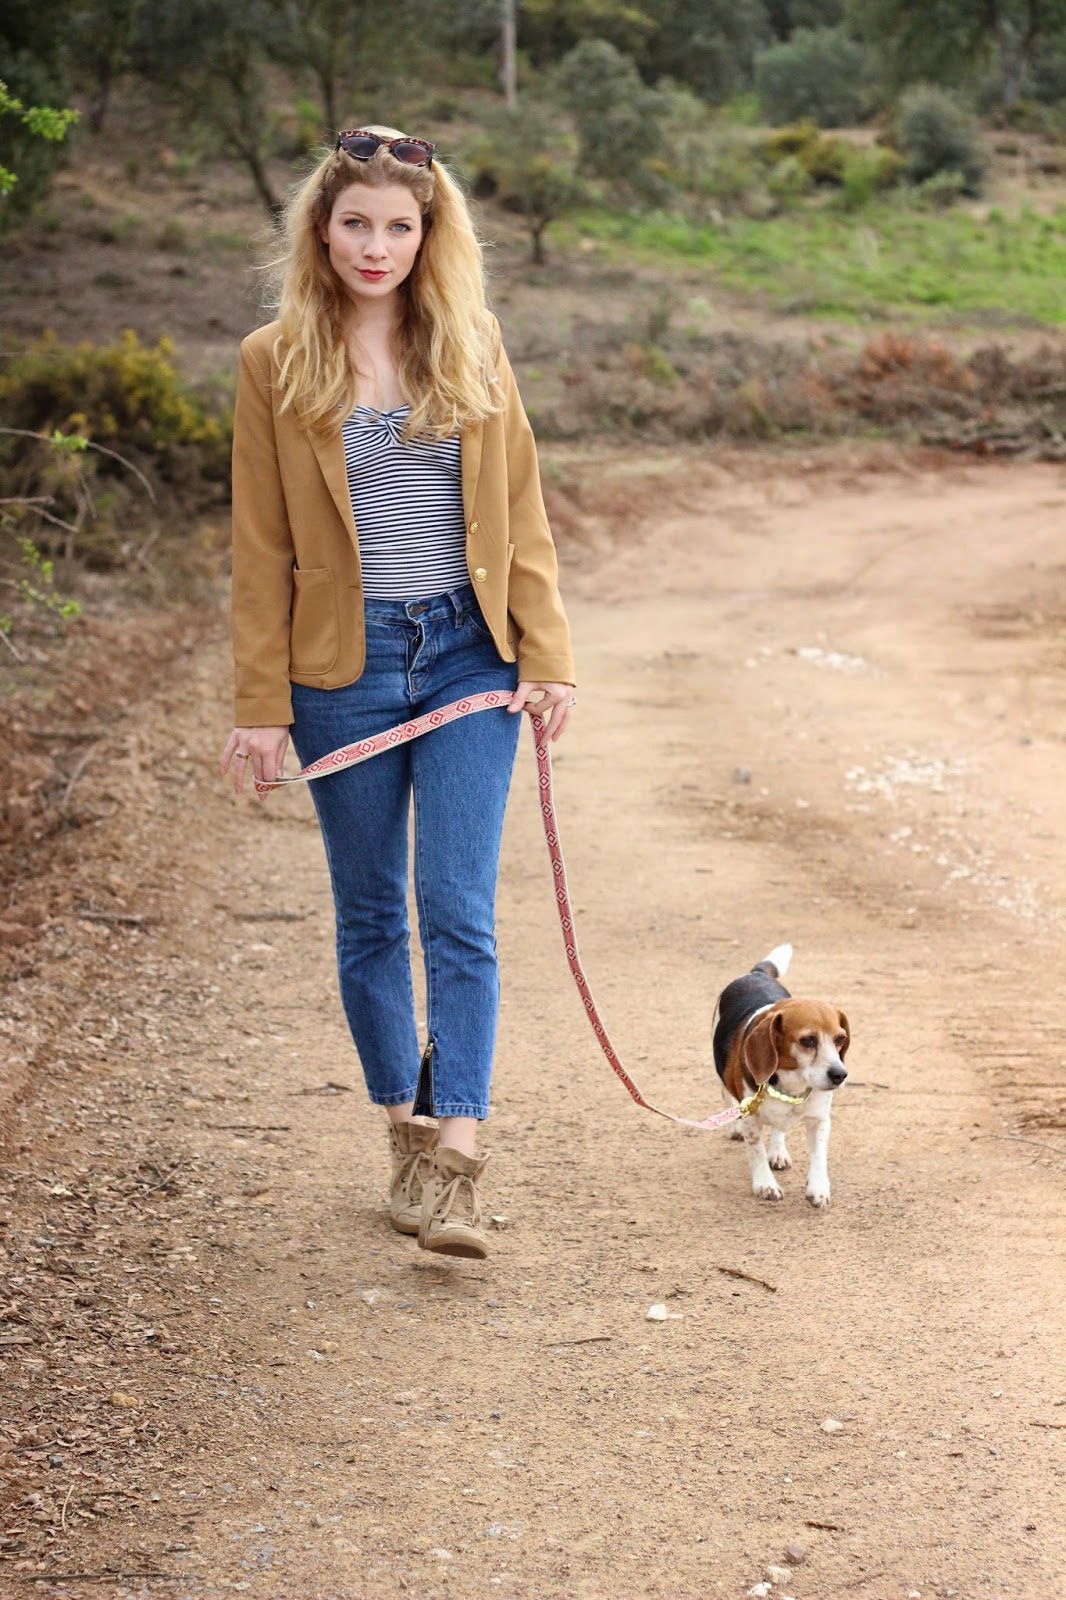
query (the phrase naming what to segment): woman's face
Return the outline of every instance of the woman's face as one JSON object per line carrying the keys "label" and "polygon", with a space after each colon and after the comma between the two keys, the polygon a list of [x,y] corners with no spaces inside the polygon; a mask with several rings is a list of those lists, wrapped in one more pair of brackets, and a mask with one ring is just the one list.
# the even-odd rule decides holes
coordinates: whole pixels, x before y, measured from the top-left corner
{"label": "woman's face", "polygon": [[419,205],[410,190],[399,184],[379,188],[354,182],[337,195],[329,221],[321,236],[328,247],[330,261],[351,299],[357,304],[388,299],[411,273],[422,240],[423,228]]}

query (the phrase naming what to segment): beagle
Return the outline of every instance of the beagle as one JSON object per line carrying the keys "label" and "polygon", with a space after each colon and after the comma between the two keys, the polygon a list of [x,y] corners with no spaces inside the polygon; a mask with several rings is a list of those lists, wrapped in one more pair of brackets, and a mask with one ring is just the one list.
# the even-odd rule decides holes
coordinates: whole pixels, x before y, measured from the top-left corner
{"label": "beagle", "polygon": [[[784,943],[723,990],[716,1007],[713,1041],[714,1060],[728,1104],[738,1104],[764,1086],[757,1109],[734,1126],[733,1138],[743,1138],[747,1146],[754,1196],[779,1201],[783,1194],[771,1171],[792,1167],[785,1137],[798,1120],[805,1123],[809,1158],[806,1197],[815,1208],[827,1208],[830,1198],[827,1156],[833,1093],[848,1076],[843,1062],[851,1039],[847,1017],[835,1006],[825,1002],[793,998],[779,980],[788,971],[792,946]],[[764,1130],[769,1131],[769,1155],[764,1144]]]}

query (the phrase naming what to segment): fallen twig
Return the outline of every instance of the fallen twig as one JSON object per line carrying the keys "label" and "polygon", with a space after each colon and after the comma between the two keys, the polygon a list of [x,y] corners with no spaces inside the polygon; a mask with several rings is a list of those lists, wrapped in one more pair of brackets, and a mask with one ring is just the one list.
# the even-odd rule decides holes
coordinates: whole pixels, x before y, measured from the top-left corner
{"label": "fallen twig", "polygon": [[569,1339],[560,1339],[546,1341],[551,1347],[571,1346],[601,1342],[610,1342],[614,1336],[603,1334],[605,1335],[586,1336]]}
{"label": "fallen twig", "polygon": [[328,1080],[323,1085],[307,1087],[296,1091],[289,1092],[289,1097],[321,1095],[339,1092],[353,1092],[352,1086],[346,1085]]}
{"label": "fallen twig", "polygon": [[295,922],[305,920],[312,914],[308,912],[300,913],[281,910],[270,910],[259,912],[232,912],[234,920],[250,923],[269,922]]}
{"label": "fallen twig", "polygon": [[97,911],[90,908],[80,908],[77,913],[80,920],[112,925],[119,925],[143,927],[150,925],[158,919],[143,915],[113,912]]}
{"label": "fallen twig", "polygon": [[806,1519],[804,1525],[813,1529],[825,1531],[845,1531],[842,1525],[832,1523],[813,1519]]}
{"label": "fallen twig", "polygon": [[1025,1143],[1043,1149],[1050,1151],[1061,1157],[1066,1158],[1066,1146],[1055,1146],[1022,1136],[997,1133],[988,1133],[971,1136],[972,1141],[991,1139]]}
{"label": "fallen twig", "polygon": [[75,785],[89,761],[95,753],[94,749],[91,745],[82,755],[76,764],[70,777],[60,803],[60,811],[65,812]]}
{"label": "fallen twig", "polygon": [[69,1487],[61,1509],[61,1528],[64,1533],[68,1531],[66,1521],[66,1510],[73,1491],[74,1486],[73,1482]]}
{"label": "fallen twig", "polygon": [[174,1163],[170,1169],[155,1183],[143,1190],[142,1197],[151,1194],[167,1185],[173,1178],[183,1165],[184,1161],[179,1161]]}
{"label": "fallen twig", "polygon": [[1060,1430],[1066,1430],[1066,1423],[1062,1423],[1037,1419],[1031,1419],[1029,1425],[1047,1429]]}
{"label": "fallen twig", "polygon": [[205,1127],[220,1131],[291,1131],[291,1125],[229,1124],[206,1124],[200,1124]]}
{"label": "fallen twig", "polygon": [[770,1292],[777,1292],[777,1286],[759,1277],[738,1268],[722,1265],[716,1265],[716,1270],[731,1277],[748,1281],[763,1287]]}
{"label": "fallen twig", "polygon": [[130,1570],[105,1569],[97,1572],[45,1573],[32,1574],[22,1573],[11,1573],[12,1577],[32,1584],[47,1583],[59,1584],[75,1581],[92,1582],[131,1579],[161,1579],[170,1582],[184,1581],[178,1575],[152,1569]]}

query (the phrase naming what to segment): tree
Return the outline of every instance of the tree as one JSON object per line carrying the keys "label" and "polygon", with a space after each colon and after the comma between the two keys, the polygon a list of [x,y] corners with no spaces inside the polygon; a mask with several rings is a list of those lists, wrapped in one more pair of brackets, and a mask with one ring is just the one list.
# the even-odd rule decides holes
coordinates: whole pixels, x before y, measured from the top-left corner
{"label": "tree", "polygon": [[349,0],[269,0],[277,22],[269,44],[272,54],[284,67],[302,66],[310,72],[318,91],[324,120],[324,134],[335,133],[338,128],[338,92],[342,75],[353,63],[356,52],[356,29],[365,34],[365,25]]}
{"label": "tree", "polygon": [[0,13],[0,79],[4,83],[9,104],[0,115],[0,164],[11,174],[17,174],[17,184],[9,185],[3,207],[4,222],[27,212],[46,194],[64,154],[62,142],[34,122],[42,108],[71,105],[71,0],[57,0],[48,8],[33,0],[5,0]]}
{"label": "tree", "polygon": [[843,23],[845,7],[844,0],[765,0],[768,19],[775,37],[781,40],[788,40],[797,28],[835,27]]}
{"label": "tree", "polygon": [[790,40],[775,43],[755,57],[755,85],[762,111],[769,121],[780,124],[810,118],[824,128],[845,126],[860,120],[866,107],[865,52],[842,28],[797,29]]}
{"label": "tree", "polygon": [[962,85],[991,66],[997,78],[999,99],[1007,107],[1022,95],[1040,51],[1066,31],[1066,0],[945,0],[850,0],[850,14],[857,31],[876,48],[883,76],[893,90],[923,80],[947,84]]}
{"label": "tree", "polygon": [[553,88],[571,110],[579,141],[582,170],[621,189],[645,195],[656,188],[655,163],[662,151],[664,140],[663,122],[670,109],[669,96],[644,84],[633,61],[604,39],[589,39],[572,49],[560,62],[553,79]]}
{"label": "tree", "polygon": [[544,236],[549,225],[582,202],[586,189],[577,169],[574,137],[562,129],[551,107],[530,103],[513,112],[488,117],[483,126],[483,134],[468,156],[475,192],[494,198],[502,207],[523,217],[530,237],[532,260],[539,265],[545,263]]}
{"label": "tree", "polygon": [[770,40],[770,27],[763,0],[649,0],[657,26],[638,60],[645,75],[655,78],[668,75],[689,86],[710,102],[720,103],[751,83],[755,51]]}
{"label": "tree", "polygon": [[216,134],[222,149],[245,163],[258,195],[273,218],[280,214],[282,203],[272,185],[267,168],[275,127],[269,111],[271,100],[262,71],[266,51],[279,46],[280,30],[276,10],[269,0],[143,0],[134,57],[140,70],[165,94],[172,97]]}
{"label": "tree", "polygon": [[[10,94],[5,83],[0,80],[0,116],[16,117],[32,138],[44,140],[51,143],[62,143],[70,127],[78,120],[79,113],[75,110],[38,106],[24,107],[21,101]],[[20,179],[18,174],[0,163],[0,195],[9,195]]]}
{"label": "tree", "polygon": [[657,24],[652,5],[631,0],[522,0],[518,40],[537,67],[544,68],[553,65],[567,52],[583,42],[606,41],[622,52],[637,53],[656,29]]}
{"label": "tree", "polygon": [[102,132],[114,85],[130,62],[142,0],[74,0],[73,23],[79,72],[87,73],[90,81],[87,121],[93,135]]}

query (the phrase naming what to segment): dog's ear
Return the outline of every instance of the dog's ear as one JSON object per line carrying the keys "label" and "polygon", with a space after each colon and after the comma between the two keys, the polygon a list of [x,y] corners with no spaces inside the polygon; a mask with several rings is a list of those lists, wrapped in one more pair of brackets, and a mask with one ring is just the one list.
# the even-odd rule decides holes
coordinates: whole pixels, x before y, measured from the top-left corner
{"label": "dog's ear", "polygon": [[760,1017],[753,1026],[744,1043],[743,1058],[750,1077],[757,1085],[769,1080],[777,1071],[783,1035],[783,1018],[780,1011]]}
{"label": "dog's ear", "polygon": [[839,1051],[840,1059],[843,1061],[851,1041],[850,1028],[847,1017],[843,1012],[838,1010],[838,1025],[845,1035],[845,1040]]}

